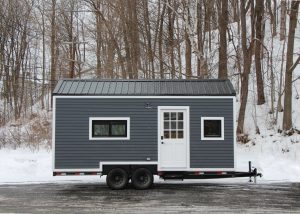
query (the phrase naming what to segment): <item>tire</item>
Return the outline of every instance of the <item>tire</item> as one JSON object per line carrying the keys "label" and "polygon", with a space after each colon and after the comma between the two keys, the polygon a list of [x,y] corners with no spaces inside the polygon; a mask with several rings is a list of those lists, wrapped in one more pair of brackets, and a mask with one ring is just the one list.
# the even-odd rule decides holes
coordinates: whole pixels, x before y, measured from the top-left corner
{"label": "tire", "polygon": [[114,190],[119,190],[123,189],[127,186],[128,182],[128,174],[124,169],[120,168],[115,168],[111,170],[110,170],[106,178],[106,182],[109,187]]}
{"label": "tire", "polygon": [[142,190],[150,188],[153,184],[153,175],[151,171],[145,168],[139,168],[135,170],[132,175],[131,182],[134,188],[140,190]]}

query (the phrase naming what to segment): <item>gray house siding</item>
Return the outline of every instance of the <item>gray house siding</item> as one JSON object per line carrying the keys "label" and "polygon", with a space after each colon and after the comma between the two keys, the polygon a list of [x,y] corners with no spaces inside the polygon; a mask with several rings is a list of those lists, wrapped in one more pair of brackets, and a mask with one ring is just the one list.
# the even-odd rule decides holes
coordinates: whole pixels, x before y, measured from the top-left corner
{"label": "gray house siding", "polygon": [[[157,106],[190,106],[190,168],[234,168],[234,153],[233,142],[234,138],[233,117],[233,103],[232,98],[186,98],[182,99],[176,98],[83,98],[65,98],[57,96],[56,100],[55,135],[55,169],[88,169],[99,168],[99,161],[146,161],[148,157],[153,161],[157,161]],[[89,117],[130,117],[130,140],[89,140]],[[201,117],[212,117],[224,117],[224,141],[201,141]],[[150,103],[153,108],[145,108],[145,103]]]}

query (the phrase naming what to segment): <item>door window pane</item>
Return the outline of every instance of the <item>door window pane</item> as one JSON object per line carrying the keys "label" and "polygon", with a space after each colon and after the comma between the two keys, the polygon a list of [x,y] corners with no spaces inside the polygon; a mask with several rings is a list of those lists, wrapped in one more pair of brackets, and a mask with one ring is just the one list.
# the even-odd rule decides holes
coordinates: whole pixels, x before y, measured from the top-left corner
{"label": "door window pane", "polygon": [[176,138],[176,131],[171,131],[171,138],[174,139]]}
{"label": "door window pane", "polygon": [[183,129],[183,122],[180,122],[179,120],[178,125],[178,129]]}
{"label": "door window pane", "polygon": [[170,129],[170,125],[169,121],[165,122],[164,123],[164,129]]}
{"label": "door window pane", "polygon": [[169,139],[170,137],[170,131],[164,131],[164,137],[165,139]]}
{"label": "door window pane", "polygon": [[171,124],[171,128],[172,130],[176,129],[176,122],[173,122],[172,120]]}
{"label": "door window pane", "polygon": [[178,138],[181,139],[183,138],[183,131],[178,131]]}
{"label": "door window pane", "polygon": [[177,116],[176,117],[176,112],[171,112],[171,120],[176,120]]}
{"label": "door window pane", "polygon": [[178,120],[183,120],[183,112],[178,112]]}
{"label": "door window pane", "polygon": [[169,120],[170,118],[170,113],[169,112],[165,112],[164,115],[164,120]]}

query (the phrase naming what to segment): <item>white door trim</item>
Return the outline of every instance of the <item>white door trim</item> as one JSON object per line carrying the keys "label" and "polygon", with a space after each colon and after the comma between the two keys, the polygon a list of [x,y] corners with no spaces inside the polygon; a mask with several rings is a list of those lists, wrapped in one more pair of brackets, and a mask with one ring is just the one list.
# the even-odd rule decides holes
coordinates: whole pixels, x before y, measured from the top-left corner
{"label": "white door trim", "polygon": [[[167,171],[171,170],[175,171],[182,170],[186,170],[190,168],[190,109],[189,111],[190,107],[188,106],[157,106],[157,122],[158,126],[157,133],[157,139],[158,153],[157,170],[160,171]],[[160,148],[161,138],[160,140],[161,134],[160,135],[161,129],[161,113],[160,115],[161,110],[186,110],[187,115],[186,116],[186,142],[187,140],[186,147],[186,167],[184,168],[180,167],[176,168],[176,167],[168,168],[164,167],[162,169],[160,164],[161,162],[160,158],[161,152]]]}

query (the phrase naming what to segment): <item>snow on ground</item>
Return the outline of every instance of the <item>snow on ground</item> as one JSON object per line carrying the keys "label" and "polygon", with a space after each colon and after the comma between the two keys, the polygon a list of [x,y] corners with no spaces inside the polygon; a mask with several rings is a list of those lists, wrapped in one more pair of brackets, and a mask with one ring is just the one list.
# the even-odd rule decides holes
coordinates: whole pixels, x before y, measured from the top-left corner
{"label": "snow on ground", "polygon": [[[266,137],[258,136],[245,146],[245,145],[238,144],[236,148],[237,166],[238,171],[248,171],[248,161],[252,161],[253,166],[257,167],[259,172],[263,172],[263,178],[258,180],[260,182],[300,182],[300,135],[295,135],[288,137],[284,137],[279,134],[274,134],[276,135]],[[105,178],[103,177],[99,180],[99,176],[52,176],[52,152],[41,149],[41,150],[34,152],[28,149],[18,149],[14,150],[10,149],[0,149],[0,184],[17,183],[33,183],[56,182],[105,182]],[[219,182],[236,182],[236,179],[232,179],[223,179]],[[245,182],[248,180],[244,178],[239,180]],[[156,182],[161,182],[161,181],[156,178]],[[218,182],[217,179],[212,182]]]}

